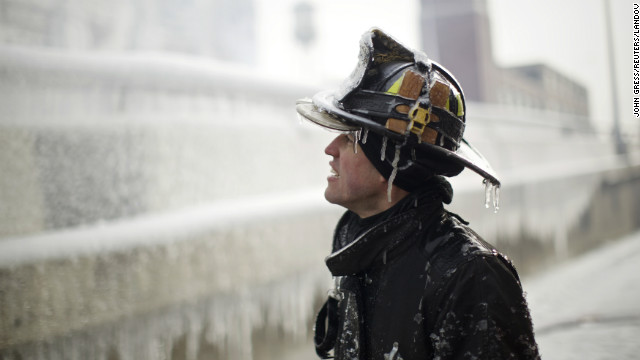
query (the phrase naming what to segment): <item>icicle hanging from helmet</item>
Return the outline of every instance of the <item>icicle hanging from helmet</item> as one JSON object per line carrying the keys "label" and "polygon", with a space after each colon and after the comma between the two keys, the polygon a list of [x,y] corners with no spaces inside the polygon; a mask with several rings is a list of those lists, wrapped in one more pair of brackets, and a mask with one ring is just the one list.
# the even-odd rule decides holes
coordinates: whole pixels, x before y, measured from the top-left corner
{"label": "icicle hanging from helmet", "polygon": [[356,154],[358,153],[357,149],[358,147],[358,143],[360,140],[362,132],[362,129],[358,129],[360,130],[354,131],[351,133],[354,138],[354,153]]}
{"label": "icicle hanging from helmet", "polygon": [[392,190],[392,186],[398,171],[398,163],[400,159],[400,151],[403,144],[396,144],[395,152],[394,157],[392,164],[392,171],[390,176],[388,180],[387,195],[388,202],[392,202],[391,195]]}
{"label": "icicle hanging from helmet", "polygon": [[386,155],[385,157],[387,144],[388,138],[385,136],[384,136],[382,141],[381,152],[381,161],[385,161]]}
{"label": "icicle hanging from helmet", "polygon": [[484,179],[483,181],[485,197],[485,208],[489,208],[491,204],[494,209],[494,213],[498,213],[499,207],[500,185],[494,184],[487,179]]}

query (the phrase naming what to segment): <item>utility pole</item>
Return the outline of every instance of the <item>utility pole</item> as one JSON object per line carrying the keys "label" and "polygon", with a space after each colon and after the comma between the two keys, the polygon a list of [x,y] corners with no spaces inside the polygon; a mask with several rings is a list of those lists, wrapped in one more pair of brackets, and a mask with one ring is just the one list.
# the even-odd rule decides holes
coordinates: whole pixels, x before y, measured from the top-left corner
{"label": "utility pole", "polygon": [[611,14],[611,0],[604,0],[605,20],[607,45],[608,59],[611,83],[612,105],[613,129],[612,131],[615,143],[615,149],[617,154],[626,154],[626,145],[621,135],[617,88],[617,81],[615,67],[615,53],[613,32]]}

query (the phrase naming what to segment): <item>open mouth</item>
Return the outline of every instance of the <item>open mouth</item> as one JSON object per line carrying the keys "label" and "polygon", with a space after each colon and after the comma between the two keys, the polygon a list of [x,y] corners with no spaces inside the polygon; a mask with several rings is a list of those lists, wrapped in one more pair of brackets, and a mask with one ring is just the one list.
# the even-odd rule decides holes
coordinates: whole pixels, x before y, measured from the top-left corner
{"label": "open mouth", "polygon": [[340,176],[336,170],[332,168],[330,169],[330,173],[332,177],[336,177],[336,178],[340,177]]}

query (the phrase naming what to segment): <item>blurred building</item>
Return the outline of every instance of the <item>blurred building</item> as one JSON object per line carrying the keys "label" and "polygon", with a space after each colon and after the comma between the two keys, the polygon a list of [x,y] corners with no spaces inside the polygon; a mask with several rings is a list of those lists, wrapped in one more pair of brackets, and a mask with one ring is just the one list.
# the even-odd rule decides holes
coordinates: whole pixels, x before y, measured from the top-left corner
{"label": "blurred building", "polygon": [[107,2],[89,2],[74,0],[0,0],[0,44],[85,50],[175,52],[211,57],[228,61],[250,63],[254,60],[256,51],[254,6],[251,0],[221,0],[211,1],[189,0],[128,1],[118,0]]}
{"label": "blurred building", "polygon": [[532,64],[527,65],[500,69],[498,86],[495,95],[498,103],[511,104],[580,115],[588,117],[588,93],[585,87],[545,64]]}
{"label": "blurred building", "polygon": [[586,87],[545,64],[535,64],[506,68],[498,66],[493,59],[489,17],[486,0],[422,0],[422,48],[427,50],[430,57],[443,64],[453,72],[462,84],[468,100],[513,105],[572,114],[584,117],[581,124],[573,124],[580,127],[588,126],[587,119],[589,115],[588,94]]}

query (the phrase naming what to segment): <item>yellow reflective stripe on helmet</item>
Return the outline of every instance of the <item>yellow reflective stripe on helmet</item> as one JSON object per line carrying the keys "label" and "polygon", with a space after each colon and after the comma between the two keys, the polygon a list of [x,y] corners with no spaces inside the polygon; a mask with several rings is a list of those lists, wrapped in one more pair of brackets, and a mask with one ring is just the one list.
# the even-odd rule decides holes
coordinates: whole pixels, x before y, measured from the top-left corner
{"label": "yellow reflective stripe on helmet", "polygon": [[455,98],[456,97],[458,104],[457,116],[460,117],[464,115],[464,108],[461,96],[460,94],[456,94]]}
{"label": "yellow reflective stripe on helmet", "polygon": [[386,93],[393,94],[397,94],[399,90],[401,85],[404,78],[404,74],[399,78],[398,78],[386,92]]}

